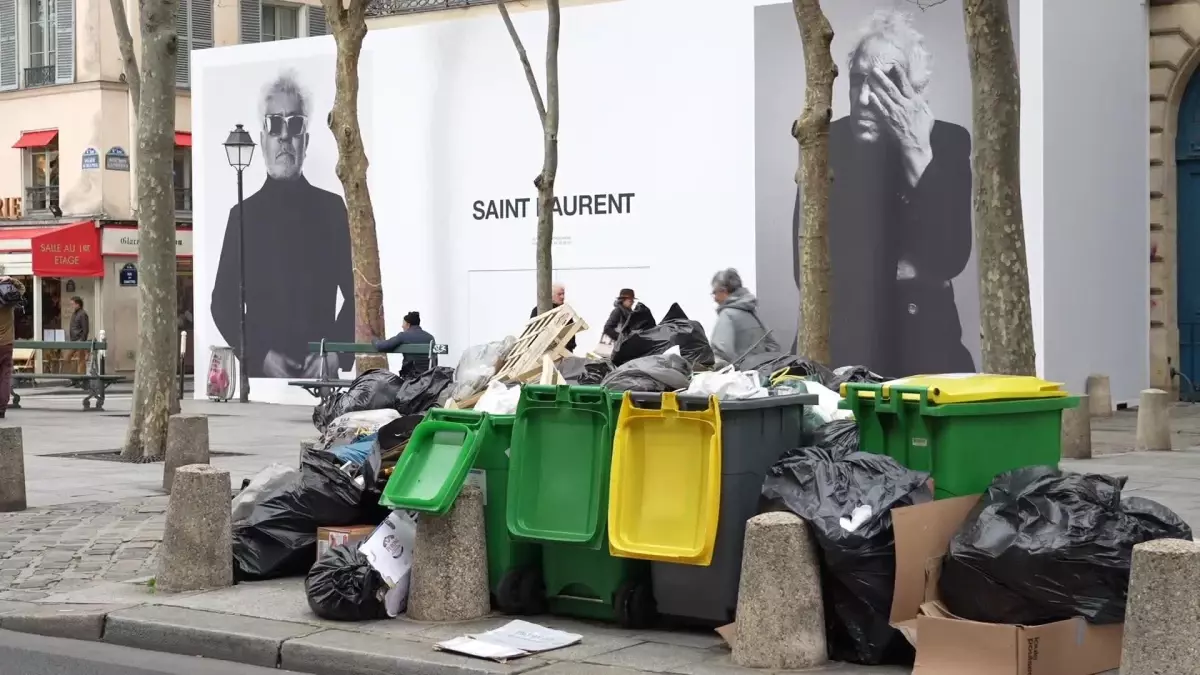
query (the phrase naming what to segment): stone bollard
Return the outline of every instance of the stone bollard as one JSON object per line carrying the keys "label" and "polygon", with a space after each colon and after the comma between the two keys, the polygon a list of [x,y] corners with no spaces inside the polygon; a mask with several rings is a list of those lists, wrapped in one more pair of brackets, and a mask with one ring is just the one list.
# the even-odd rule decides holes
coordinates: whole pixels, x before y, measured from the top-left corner
{"label": "stone bollard", "polygon": [[451,508],[443,517],[421,514],[417,520],[408,606],[408,618],[420,621],[465,621],[487,616],[491,611],[489,593],[483,511],[483,494],[477,486],[466,485]]}
{"label": "stone bollard", "polygon": [[174,473],[172,493],[168,505],[155,588],[165,592],[180,592],[229,587],[233,582],[230,493],[230,472],[204,464],[182,466]]}
{"label": "stone bollard", "polygon": [[1155,389],[1148,389],[1141,392],[1137,418],[1135,450],[1140,451],[1170,451],[1172,447],[1171,431],[1169,415],[1170,405],[1170,396],[1166,391]]}
{"label": "stone bollard", "polygon": [[1088,397],[1090,414],[1095,417],[1110,417],[1113,413],[1113,408],[1109,377],[1106,375],[1094,374],[1089,376],[1086,381],[1086,393]]}
{"label": "stone bollard", "polygon": [[1200,595],[1194,591],[1200,586],[1200,543],[1173,539],[1164,539],[1136,545],[1133,550],[1131,576],[1128,595],[1120,675],[1200,675],[1200,659],[1195,658],[1197,639],[1197,628],[1200,624]]}
{"label": "stone bollard", "polygon": [[22,427],[0,427],[0,512],[24,511],[27,507]]}
{"label": "stone bollard", "polygon": [[756,516],[747,521],[736,617],[736,632],[732,646],[732,660],[738,666],[778,670],[813,668],[825,664],[828,659],[818,557],[804,521],[792,513],[774,512]]}
{"label": "stone bollard", "polygon": [[1091,428],[1091,414],[1089,406],[1090,397],[1086,394],[1081,396],[1079,405],[1074,408],[1064,409],[1062,415],[1061,437],[1062,453],[1063,459],[1092,459]]}
{"label": "stone bollard", "polygon": [[190,414],[178,414],[169,416],[167,441],[162,488],[169,494],[172,489],[172,481],[177,469],[183,466],[198,464],[208,464],[210,460],[209,433],[207,416]]}

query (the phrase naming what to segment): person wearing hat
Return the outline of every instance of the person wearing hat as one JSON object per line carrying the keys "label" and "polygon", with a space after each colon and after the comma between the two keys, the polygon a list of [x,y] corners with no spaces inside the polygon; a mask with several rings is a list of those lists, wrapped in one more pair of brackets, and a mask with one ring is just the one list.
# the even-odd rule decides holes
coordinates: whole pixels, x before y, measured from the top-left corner
{"label": "person wearing hat", "polygon": [[[411,311],[403,317],[402,331],[388,340],[375,341],[374,345],[377,351],[383,353],[389,353],[394,351],[402,345],[414,345],[431,346],[435,341],[434,337],[420,326],[421,318],[419,312]],[[436,365],[436,356],[426,355],[404,354],[400,375],[415,375],[423,373]]]}
{"label": "person wearing hat", "polygon": [[651,327],[657,324],[650,310],[636,299],[636,295],[632,289],[625,288],[620,291],[614,303],[614,307],[602,330],[602,335],[615,343],[621,334]]}

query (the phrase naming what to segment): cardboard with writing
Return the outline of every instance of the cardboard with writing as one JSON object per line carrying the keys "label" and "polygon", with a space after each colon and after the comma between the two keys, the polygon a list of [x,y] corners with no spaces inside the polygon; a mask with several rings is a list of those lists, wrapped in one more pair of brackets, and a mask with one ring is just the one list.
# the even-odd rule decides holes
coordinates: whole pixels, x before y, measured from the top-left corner
{"label": "cardboard with writing", "polygon": [[1123,633],[1121,625],[1092,626],[1080,617],[1039,626],[979,623],[956,617],[941,605],[937,589],[942,560],[955,533],[978,501],[979,495],[944,500],[892,510],[896,544],[896,578],[891,621],[917,649],[913,675],[1093,675],[1119,667]]}

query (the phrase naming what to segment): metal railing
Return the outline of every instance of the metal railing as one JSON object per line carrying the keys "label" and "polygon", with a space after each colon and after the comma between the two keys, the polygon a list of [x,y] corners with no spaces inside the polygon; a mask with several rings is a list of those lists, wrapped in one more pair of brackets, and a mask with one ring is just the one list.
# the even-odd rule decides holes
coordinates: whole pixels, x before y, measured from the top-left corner
{"label": "metal railing", "polygon": [[409,14],[454,9],[460,9],[483,5],[495,5],[497,0],[370,0],[367,11],[368,16],[384,16],[400,14]]}
{"label": "metal railing", "polygon": [[192,190],[189,188],[181,188],[177,187],[174,189],[175,207],[175,211],[180,212],[188,212],[192,211]]}
{"label": "metal railing", "polygon": [[48,65],[50,66],[30,67],[24,69],[25,87],[29,88],[47,86],[52,85],[56,83],[56,65]]}
{"label": "metal railing", "polygon": [[44,186],[40,187],[26,187],[26,198],[24,204],[24,211],[29,212],[46,211],[53,207],[59,206],[59,186]]}

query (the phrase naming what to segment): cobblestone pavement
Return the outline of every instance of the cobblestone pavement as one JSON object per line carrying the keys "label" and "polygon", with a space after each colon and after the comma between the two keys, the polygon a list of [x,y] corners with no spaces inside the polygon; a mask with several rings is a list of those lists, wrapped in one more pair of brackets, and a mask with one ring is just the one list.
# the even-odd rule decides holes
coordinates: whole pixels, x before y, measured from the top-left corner
{"label": "cobblestone pavement", "polygon": [[83,502],[0,515],[0,600],[37,601],[51,594],[85,586],[97,581],[122,581],[155,575],[157,548],[162,540],[167,496],[130,499],[113,503]]}

